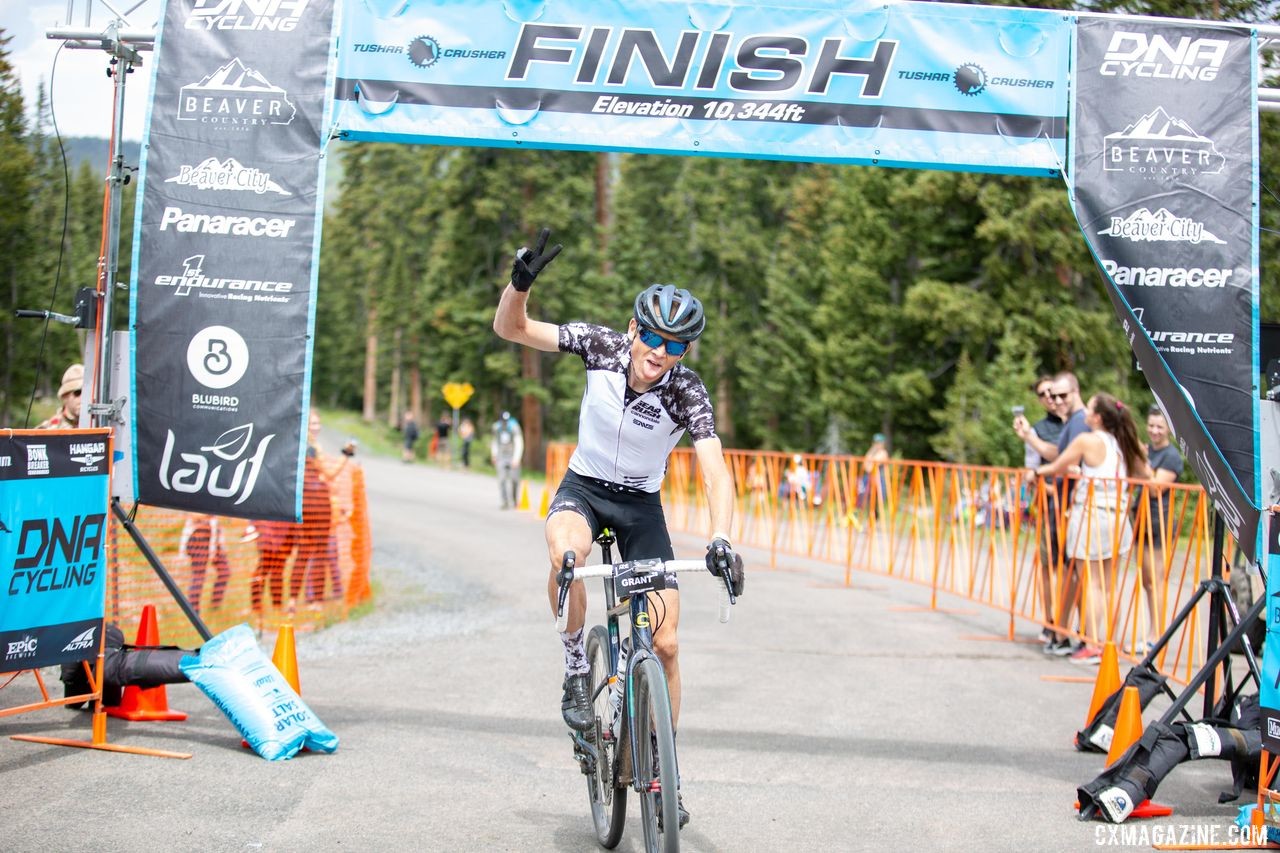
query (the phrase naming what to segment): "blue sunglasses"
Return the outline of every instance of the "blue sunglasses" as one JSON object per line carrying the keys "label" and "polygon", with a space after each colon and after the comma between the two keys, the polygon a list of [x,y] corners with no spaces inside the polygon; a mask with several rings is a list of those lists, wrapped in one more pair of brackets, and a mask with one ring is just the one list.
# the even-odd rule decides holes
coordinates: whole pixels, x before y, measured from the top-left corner
{"label": "blue sunglasses", "polygon": [[658,348],[665,345],[665,352],[672,356],[682,356],[688,349],[690,343],[686,342],[666,339],[654,331],[643,326],[638,326],[638,337],[645,346],[652,348]]}

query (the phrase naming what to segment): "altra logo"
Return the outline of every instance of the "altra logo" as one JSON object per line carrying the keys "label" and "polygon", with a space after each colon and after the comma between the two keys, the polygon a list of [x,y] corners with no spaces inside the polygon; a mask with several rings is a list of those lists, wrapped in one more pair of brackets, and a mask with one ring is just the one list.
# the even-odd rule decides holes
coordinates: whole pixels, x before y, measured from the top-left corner
{"label": "altra logo", "polygon": [[29,476],[44,475],[50,473],[50,465],[47,452],[47,446],[43,444],[27,445],[27,472]]}
{"label": "altra logo", "polygon": [[253,425],[249,423],[225,431],[210,444],[199,447],[199,453],[176,451],[179,462],[175,464],[174,458],[177,440],[172,430],[168,430],[158,475],[161,486],[167,490],[188,494],[204,492],[218,498],[232,498],[235,506],[250,498],[258,479],[267,450],[276,434],[270,434],[261,439],[250,455],[250,449],[253,445]]}
{"label": "altra logo", "polygon": [[308,0],[196,0],[195,5],[185,22],[185,28],[208,31],[217,30],[269,31],[290,32],[295,29],[307,5]]}
{"label": "altra logo", "polygon": [[7,644],[7,648],[5,660],[17,660],[27,658],[31,658],[35,656],[38,644],[38,639],[25,634],[22,640],[12,641]]}
{"label": "altra logo", "polygon": [[177,120],[195,121],[234,129],[291,124],[296,114],[296,107],[289,101],[287,90],[270,83],[263,75],[247,67],[238,58],[234,58],[197,82],[180,87]]}
{"label": "altra logo", "polygon": [[1123,129],[1104,136],[1104,171],[1124,172],[1144,178],[1183,177],[1218,174],[1225,168],[1225,157],[1217,151],[1214,141],[1198,133],[1185,122],[1168,114],[1163,107],[1158,107]]}
{"label": "altra logo", "polygon": [[64,652],[77,651],[91,649],[94,645],[94,638],[97,627],[93,627],[81,633],[71,640],[62,650]]}
{"label": "altra logo", "polygon": [[204,276],[203,269],[205,255],[197,254],[183,260],[183,274],[157,276],[153,282],[157,287],[174,287],[173,294],[180,297],[188,296],[193,290],[198,291],[198,296],[204,298],[224,299],[232,301],[285,303],[289,302],[293,286],[293,282],[258,279],[239,279]]}
{"label": "altra logo", "polygon": [[1203,242],[1222,244],[1226,242],[1208,231],[1202,223],[1188,217],[1179,217],[1162,207],[1155,213],[1144,207],[1125,217],[1110,216],[1110,224],[1106,229],[1098,231],[1098,235],[1118,237],[1137,243],[1144,242],[1175,242],[1197,245]]}
{"label": "altra logo", "polygon": [[255,168],[245,166],[230,156],[223,162],[211,156],[195,166],[181,165],[177,175],[165,179],[165,183],[173,183],[205,191],[249,191],[261,196],[269,192],[288,197],[292,195],[272,179],[270,174]]}
{"label": "altra logo", "polygon": [[1162,35],[1117,31],[1113,34],[1098,72],[1103,76],[1131,77],[1209,82],[1215,80],[1223,64],[1229,42],[1223,39],[1182,37],[1172,43]]}

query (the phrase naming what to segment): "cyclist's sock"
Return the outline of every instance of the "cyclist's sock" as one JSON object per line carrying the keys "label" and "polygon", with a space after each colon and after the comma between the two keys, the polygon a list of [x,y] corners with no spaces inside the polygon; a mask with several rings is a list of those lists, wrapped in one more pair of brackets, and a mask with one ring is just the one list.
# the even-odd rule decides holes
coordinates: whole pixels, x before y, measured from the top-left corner
{"label": "cyclist's sock", "polygon": [[584,627],[574,632],[561,632],[560,636],[564,645],[565,663],[565,670],[567,675],[577,675],[589,673],[590,669],[585,650],[584,635]]}

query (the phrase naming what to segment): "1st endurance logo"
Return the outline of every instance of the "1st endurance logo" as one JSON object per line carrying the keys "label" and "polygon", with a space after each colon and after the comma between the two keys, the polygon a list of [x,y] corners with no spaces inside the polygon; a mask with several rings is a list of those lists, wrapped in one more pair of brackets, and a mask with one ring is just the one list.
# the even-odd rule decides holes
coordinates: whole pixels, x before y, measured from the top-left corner
{"label": "1st endurance logo", "polygon": [[293,282],[257,279],[225,278],[205,275],[203,269],[205,255],[197,254],[183,260],[183,270],[181,274],[156,276],[153,283],[156,287],[173,288],[173,296],[185,297],[195,291],[198,297],[234,301],[268,303],[288,303],[294,287]]}

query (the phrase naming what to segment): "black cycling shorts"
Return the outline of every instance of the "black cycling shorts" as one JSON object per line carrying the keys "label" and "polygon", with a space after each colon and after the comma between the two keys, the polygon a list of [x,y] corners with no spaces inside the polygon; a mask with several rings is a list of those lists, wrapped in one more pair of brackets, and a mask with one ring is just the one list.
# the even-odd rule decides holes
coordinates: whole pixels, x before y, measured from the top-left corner
{"label": "black cycling shorts", "polygon": [[[661,503],[660,492],[649,493],[612,484],[567,471],[548,509],[548,517],[562,511],[572,511],[585,518],[594,540],[606,526],[614,531],[621,559],[631,560],[657,558],[664,560],[675,558]],[[676,588],[678,584],[674,573],[666,573],[667,588]]]}

